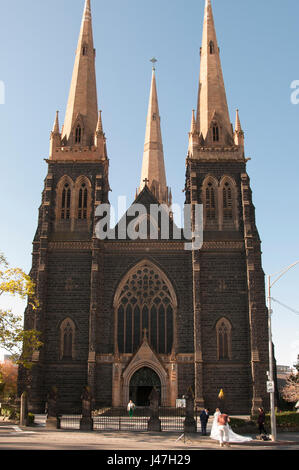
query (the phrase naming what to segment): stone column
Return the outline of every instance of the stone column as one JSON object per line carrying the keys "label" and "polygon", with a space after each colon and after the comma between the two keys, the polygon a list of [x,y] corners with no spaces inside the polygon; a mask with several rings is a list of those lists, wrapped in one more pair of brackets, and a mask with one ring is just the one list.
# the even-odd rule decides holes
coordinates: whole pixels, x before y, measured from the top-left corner
{"label": "stone column", "polygon": [[[202,339],[202,314],[200,288],[201,279],[200,266],[200,250],[194,249],[192,252],[192,262],[193,284],[193,303],[194,325],[194,372],[195,378],[194,389],[196,406],[202,408],[204,407],[203,388],[203,362]],[[194,211],[194,205],[201,203],[198,199],[198,176],[196,171],[191,167],[191,171],[189,177],[190,202],[192,206],[191,221],[192,232],[196,227],[196,223]]]}
{"label": "stone column", "polygon": [[161,431],[161,421],[159,418],[159,394],[158,392],[154,387],[149,397],[150,399],[150,410],[151,416],[148,422],[148,431],[162,432]]}
{"label": "stone column", "polygon": [[27,426],[28,410],[28,396],[26,391],[22,393],[21,397],[20,416],[20,425],[23,426]]}
{"label": "stone column", "polygon": [[92,255],[91,278],[90,303],[89,330],[89,345],[88,368],[88,385],[90,389],[92,396],[96,399],[95,391],[96,393],[96,334],[97,316],[97,312],[100,307],[99,300],[99,290],[101,286],[101,277],[99,271],[99,259],[98,240],[93,236],[92,243]]}
{"label": "stone column", "polygon": [[196,433],[197,429],[196,422],[194,418],[194,398],[191,390],[189,389],[186,395],[185,394],[186,402],[186,415],[184,423],[184,432],[187,433]]}
{"label": "stone column", "polygon": [[92,430],[93,428],[93,421],[91,416],[92,402],[92,396],[90,387],[86,386],[83,390],[81,397],[82,403],[82,417],[80,421],[80,430]]}
{"label": "stone column", "polygon": [[252,393],[252,406],[251,411],[252,415],[257,414],[258,408],[264,405],[269,399],[266,392],[266,381],[265,377],[269,362],[268,347],[268,317],[266,305],[264,275],[261,264],[261,242],[256,228],[254,208],[252,200],[249,176],[245,173],[241,175],[241,188],[243,211],[245,248],[246,252],[248,296],[251,355]]}
{"label": "stone column", "polygon": [[53,386],[47,396],[47,414],[46,427],[49,428],[57,428],[57,406],[58,394],[57,387]]}

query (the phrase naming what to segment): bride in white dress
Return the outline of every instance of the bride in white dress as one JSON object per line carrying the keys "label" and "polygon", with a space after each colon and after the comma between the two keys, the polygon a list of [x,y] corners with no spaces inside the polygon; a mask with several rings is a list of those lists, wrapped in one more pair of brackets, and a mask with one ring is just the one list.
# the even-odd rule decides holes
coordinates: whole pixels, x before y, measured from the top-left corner
{"label": "bride in white dress", "polygon": [[[214,418],[210,435],[211,439],[218,440],[219,442],[220,438],[220,435],[218,427],[218,418],[221,413],[221,411],[217,408],[214,415]],[[239,435],[233,432],[230,426],[228,424],[229,434],[229,442],[247,442],[252,440],[252,438]]]}

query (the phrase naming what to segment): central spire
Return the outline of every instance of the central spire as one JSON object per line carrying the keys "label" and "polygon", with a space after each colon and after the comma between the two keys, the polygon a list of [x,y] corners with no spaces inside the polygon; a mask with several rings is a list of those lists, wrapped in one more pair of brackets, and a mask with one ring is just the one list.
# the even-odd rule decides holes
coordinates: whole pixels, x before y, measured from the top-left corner
{"label": "central spire", "polygon": [[97,126],[98,118],[97,90],[96,85],[95,60],[95,52],[93,40],[91,9],[90,0],[86,0],[83,15],[76,54],[65,119],[63,129],[62,137],[66,143],[71,145],[76,143],[76,131],[78,124],[81,128],[80,135],[81,144],[86,145],[92,145],[92,143]]}
{"label": "central spire", "polygon": [[[232,140],[232,131],[229,114],[225,89],[222,71],[219,48],[217,40],[212,8],[210,0],[206,0],[205,6],[200,65],[200,80],[198,98],[197,119],[197,131],[201,134],[203,139],[221,143],[228,143],[227,139]],[[217,126],[219,131],[215,131],[214,138],[212,126]]]}
{"label": "central spire", "polygon": [[156,59],[152,59],[153,64],[151,85],[147,119],[146,128],[144,150],[142,168],[140,185],[139,190],[141,191],[146,185],[148,187],[158,200],[161,203],[170,205],[170,197],[166,181],[166,177],[164,161],[164,157],[159,110],[155,71],[155,65]]}

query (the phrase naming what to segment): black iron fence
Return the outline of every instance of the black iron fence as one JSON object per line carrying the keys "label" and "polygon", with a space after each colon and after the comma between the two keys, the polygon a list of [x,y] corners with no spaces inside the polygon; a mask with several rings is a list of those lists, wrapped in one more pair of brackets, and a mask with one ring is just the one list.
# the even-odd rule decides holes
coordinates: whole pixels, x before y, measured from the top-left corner
{"label": "black iron fence", "polygon": [[137,407],[135,408],[132,416],[129,416],[127,409],[124,407],[119,408],[109,408],[101,410],[95,411],[92,413],[93,425],[93,430],[98,430],[133,431],[147,431],[148,426],[148,422],[150,418],[150,409],[147,407]]}
{"label": "black iron fence", "polygon": [[[151,416],[151,409],[148,407],[137,407],[135,408],[132,416],[129,416],[126,407],[122,407],[118,408],[105,408],[98,410],[92,412],[93,429],[99,431],[148,431],[148,423]],[[186,415],[185,408],[159,407],[159,418],[161,422],[161,430],[166,431],[183,432]],[[58,426],[62,429],[80,429],[80,421],[83,415],[79,412],[72,414],[61,414],[58,419]],[[200,430],[199,419],[195,411],[194,416],[197,426],[197,430]]]}
{"label": "black iron fence", "polygon": [[162,431],[184,431],[185,412],[185,408],[177,408],[163,407],[159,407],[159,418],[161,421],[161,425]]}
{"label": "black iron fence", "polygon": [[58,416],[57,421],[57,427],[61,429],[72,429],[76,430],[80,429],[80,421],[82,417],[82,414],[76,413],[74,414],[62,414]]}

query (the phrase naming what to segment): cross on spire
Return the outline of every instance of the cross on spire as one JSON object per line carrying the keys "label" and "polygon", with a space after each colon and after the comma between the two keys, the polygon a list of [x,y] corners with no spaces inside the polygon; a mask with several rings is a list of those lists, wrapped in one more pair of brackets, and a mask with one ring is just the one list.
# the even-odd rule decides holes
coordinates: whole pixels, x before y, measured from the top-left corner
{"label": "cross on spire", "polygon": [[147,340],[147,328],[144,328],[143,331],[143,340]]}
{"label": "cross on spire", "polygon": [[148,178],[146,178],[142,181],[146,184],[144,185],[147,186],[149,182]]}
{"label": "cross on spire", "polygon": [[155,69],[155,64],[157,63],[157,59],[154,57],[149,61],[152,62],[153,66],[154,67],[152,67],[154,71]]}

